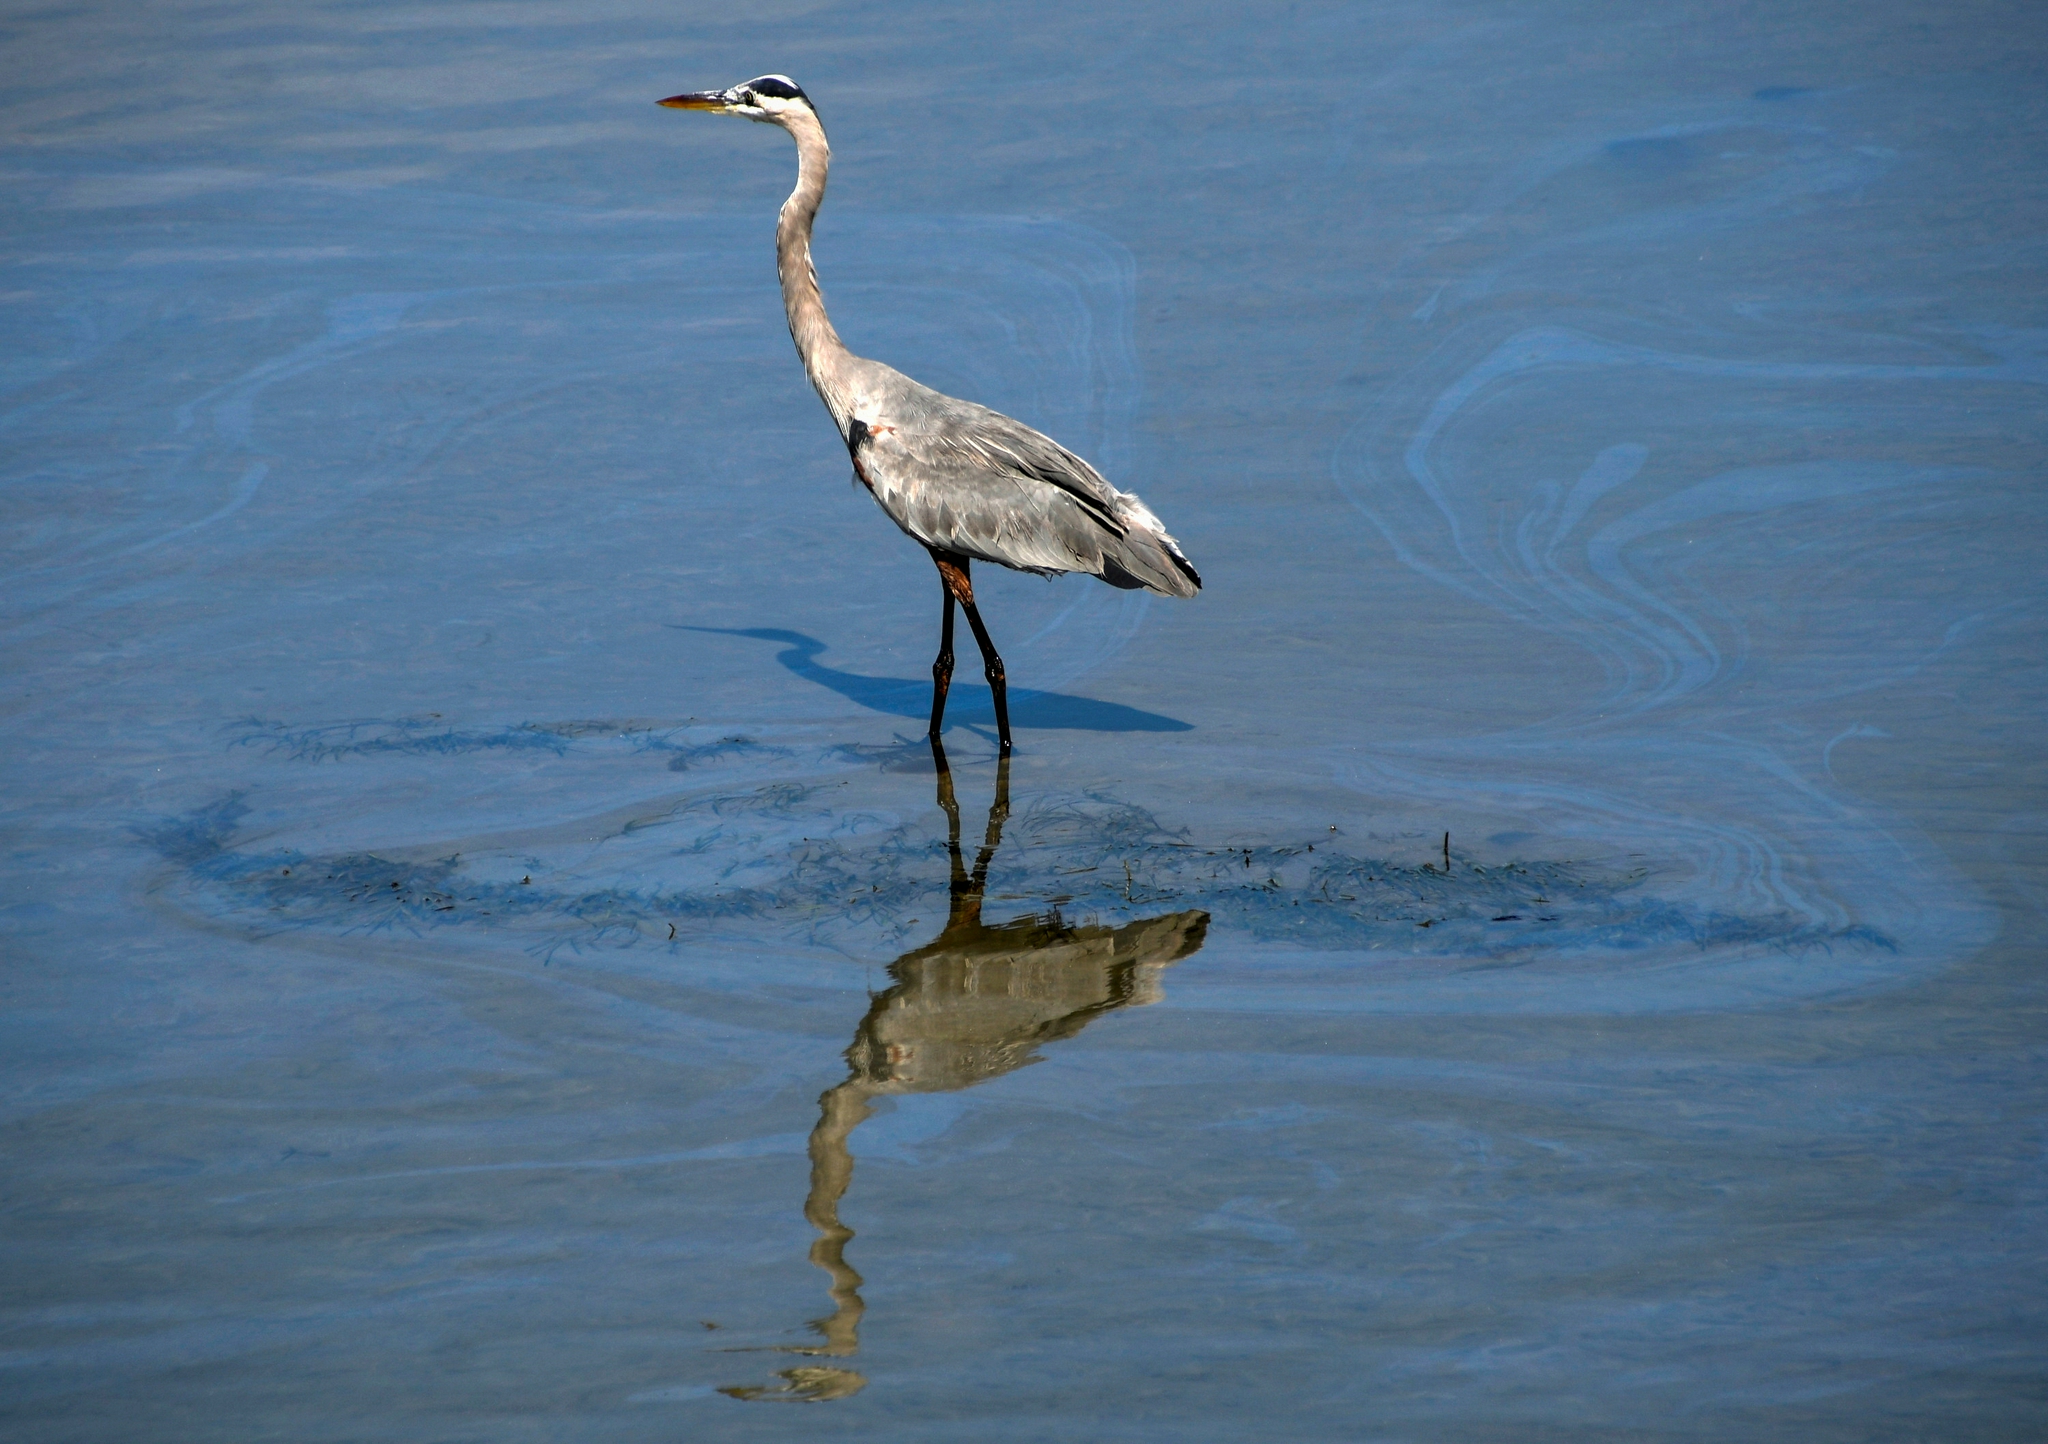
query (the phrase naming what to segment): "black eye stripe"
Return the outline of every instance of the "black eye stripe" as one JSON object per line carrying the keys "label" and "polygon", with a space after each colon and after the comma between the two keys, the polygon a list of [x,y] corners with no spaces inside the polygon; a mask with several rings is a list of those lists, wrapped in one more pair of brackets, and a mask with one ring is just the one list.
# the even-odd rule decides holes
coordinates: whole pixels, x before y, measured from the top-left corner
{"label": "black eye stripe", "polygon": [[809,99],[799,87],[780,76],[764,76],[748,82],[746,88],[756,94],[779,99]]}

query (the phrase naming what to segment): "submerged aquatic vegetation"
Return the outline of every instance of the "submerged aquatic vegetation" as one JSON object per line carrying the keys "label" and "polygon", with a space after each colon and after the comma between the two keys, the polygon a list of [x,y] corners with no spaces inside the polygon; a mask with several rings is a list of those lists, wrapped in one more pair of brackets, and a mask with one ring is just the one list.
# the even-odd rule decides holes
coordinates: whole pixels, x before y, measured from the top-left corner
{"label": "submerged aquatic vegetation", "polygon": [[732,757],[781,758],[791,755],[789,749],[740,735],[724,736],[708,741],[691,740],[689,723],[635,719],[580,719],[490,727],[460,727],[433,713],[409,717],[361,719],[299,727],[247,717],[234,729],[231,746],[259,749],[295,760],[321,762],[380,755],[439,757],[485,752],[545,752],[559,757],[568,754],[575,743],[591,739],[624,741],[635,751],[665,753],[670,771],[683,771],[702,763]]}
{"label": "submerged aquatic vegetation", "polygon": [[[611,865],[583,853],[573,862],[495,851],[425,855],[411,848],[313,855],[293,850],[236,849],[231,842],[242,804],[233,798],[148,833],[160,853],[181,867],[191,903],[212,912],[263,917],[274,925],[337,932],[423,933],[456,926],[514,933],[536,950],[687,942],[710,933],[752,930],[829,945],[854,944],[862,931],[900,938],[943,917],[949,877],[946,841],[926,823],[832,812],[821,787],[785,782],[692,798],[663,813],[616,824],[612,837],[632,850]],[[1110,922],[1165,908],[1207,910],[1216,929],[1318,950],[1389,950],[1412,955],[1511,958],[1555,951],[1636,950],[1667,945],[1889,948],[1888,940],[1867,928],[1825,929],[1792,914],[1739,915],[1659,894],[1650,868],[1615,869],[1583,861],[1515,857],[1482,862],[1451,848],[1441,855],[1404,844],[1363,851],[1334,840],[1211,842],[1166,828],[1146,809],[1096,794],[1038,800],[1011,820],[988,885],[991,912]]]}

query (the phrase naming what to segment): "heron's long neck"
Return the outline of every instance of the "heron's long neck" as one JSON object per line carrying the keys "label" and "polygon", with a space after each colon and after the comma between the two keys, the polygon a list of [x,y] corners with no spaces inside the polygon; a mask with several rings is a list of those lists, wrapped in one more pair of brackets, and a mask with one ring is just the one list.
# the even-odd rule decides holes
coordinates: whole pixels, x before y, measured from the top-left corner
{"label": "heron's long neck", "polygon": [[822,128],[813,116],[792,115],[788,127],[798,148],[799,172],[796,186],[780,210],[777,232],[778,271],[790,332],[810,379],[834,418],[843,424],[850,403],[846,363],[851,357],[827,317],[811,256],[812,227],[826,187],[831,152]]}

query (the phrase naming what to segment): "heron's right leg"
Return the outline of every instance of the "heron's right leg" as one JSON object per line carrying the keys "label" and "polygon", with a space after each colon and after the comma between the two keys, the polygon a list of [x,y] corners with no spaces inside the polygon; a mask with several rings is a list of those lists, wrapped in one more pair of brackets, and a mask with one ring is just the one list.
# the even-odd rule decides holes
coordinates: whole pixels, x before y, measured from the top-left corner
{"label": "heron's right leg", "polygon": [[999,732],[999,756],[1007,757],[1012,749],[1012,745],[1006,701],[1005,669],[974,604],[970,599],[963,606],[985,663],[985,677],[990,687]]}

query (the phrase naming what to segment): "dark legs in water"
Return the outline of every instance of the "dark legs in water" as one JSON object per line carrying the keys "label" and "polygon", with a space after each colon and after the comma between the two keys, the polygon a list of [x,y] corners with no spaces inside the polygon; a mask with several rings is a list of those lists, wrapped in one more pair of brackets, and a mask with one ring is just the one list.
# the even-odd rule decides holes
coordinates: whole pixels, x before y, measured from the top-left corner
{"label": "dark legs in water", "polygon": [[970,558],[933,549],[931,554],[943,580],[944,596],[941,649],[933,665],[934,693],[929,736],[936,742],[939,738],[954,659],[952,650],[955,601],[965,612],[985,664],[985,675],[991,690],[998,727],[1000,752],[1005,755],[1013,750],[1007,712],[1005,668],[976,609],[969,572]]}
{"label": "dark legs in water", "polygon": [[1013,750],[1007,713],[1005,668],[1001,658],[997,653],[975,606],[971,602],[964,605],[964,609],[985,663],[985,676],[991,689],[999,734],[999,751],[1005,757]]}
{"label": "dark legs in water", "polygon": [[934,686],[929,735],[934,744],[938,742],[954,664],[953,645],[955,598],[949,586],[944,594],[941,648],[932,668]]}

